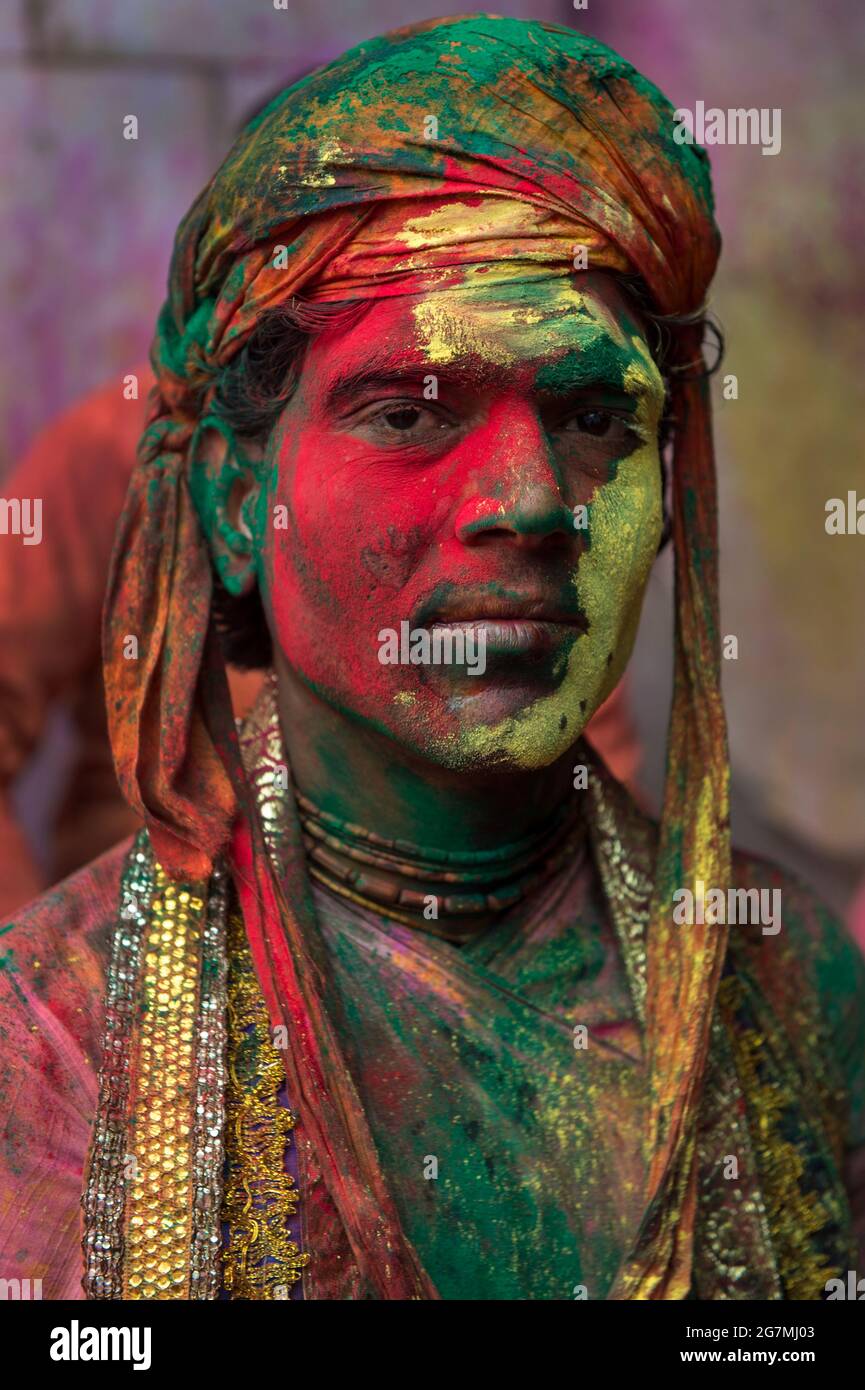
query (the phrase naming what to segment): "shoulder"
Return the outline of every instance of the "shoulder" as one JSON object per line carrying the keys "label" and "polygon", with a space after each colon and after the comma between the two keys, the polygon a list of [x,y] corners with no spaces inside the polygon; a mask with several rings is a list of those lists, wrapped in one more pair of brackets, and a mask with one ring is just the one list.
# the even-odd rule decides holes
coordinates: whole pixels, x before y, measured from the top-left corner
{"label": "shoulder", "polygon": [[89,1005],[104,985],[104,966],[111,926],[116,916],[124,861],[132,842],[128,839],[17,912],[7,923],[0,927],[0,1030],[26,1020],[29,1027],[37,1016],[48,1015],[85,1052],[94,1053],[93,1039],[100,1022]]}
{"label": "shoulder", "polygon": [[[746,932],[749,952],[764,982],[775,990],[791,992],[808,984],[813,990],[828,1022],[837,1022],[852,1000],[863,1004],[862,990],[865,985],[865,958],[844,925],[811,888],[794,874],[758,856],[737,852],[733,855],[733,880],[735,888],[750,895],[750,904],[757,905],[759,893],[759,922],[750,924]],[[781,976],[781,965],[796,962],[799,981]],[[730,934],[742,930],[733,923]]]}
{"label": "shoulder", "polygon": [[778,1017],[791,1031],[807,1027],[811,1016],[813,1037],[800,1039],[805,1046],[819,1049],[839,1078],[850,1102],[848,1144],[865,1143],[865,957],[840,920],[805,883],[794,874],[756,856],[738,852],[733,857],[733,880],[735,888],[750,894],[750,902],[756,905],[759,893],[759,920],[744,926],[735,923],[730,926],[731,951],[741,959],[747,959],[749,970]]}
{"label": "shoulder", "polygon": [[103,1018],[105,977],[112,925],[116,916],[124,859],[130,845],[127,841],[44,895],[0,929],[0,1112],[4,1117],[3,1145],[0,1151],[0,1269],[5,1277],[42,1278],[44,1297],[76,1297],[80,1274],[79,1199],[96,1102]]}

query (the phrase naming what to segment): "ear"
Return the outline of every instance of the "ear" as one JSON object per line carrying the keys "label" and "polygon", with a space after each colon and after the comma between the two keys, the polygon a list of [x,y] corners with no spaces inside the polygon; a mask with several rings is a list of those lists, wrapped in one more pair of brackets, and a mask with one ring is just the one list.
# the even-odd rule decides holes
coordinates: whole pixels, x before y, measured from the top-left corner
{"label": "ear", "polygon": [[209,416],[200,422],[191,442],[188,473],[190,489],[217,572],[226,589],[234,596],[243,596],[254,590],[257,574],[257,555],[253,519],[260,488],[257,466],[260,460],[238,447],[232,431],[224,422],[213,416]]}

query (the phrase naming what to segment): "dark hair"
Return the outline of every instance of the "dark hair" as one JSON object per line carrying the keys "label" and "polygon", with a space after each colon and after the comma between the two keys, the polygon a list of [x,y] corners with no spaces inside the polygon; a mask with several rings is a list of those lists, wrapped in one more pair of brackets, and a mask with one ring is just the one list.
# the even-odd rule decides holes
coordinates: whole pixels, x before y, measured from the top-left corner
{"label": "dark hair", "polygon": [[[667,546],[671,537],[670,488],[672,450],[678,422],[672,408],[672,387],[674,380],[707,378],[715,374],[721,366],[725,347],[723,333],[720,326],[706,306],[684,315],[661,314],[657,310],[647,284],[640,276],[619,273],[614,276],[626,299],[642,320],[651,354],[661,374],[665,388],[665,404],[659,427],[659,440],[663,494],[663,527],[658,553]],[[702,346],[697,358],[687,362],[679,362],[679,330],[702,327],[702,345],[708,344],[713,355],[708,363],[703,356]]]}
{"label": "dark hair", "polygon": [[[210,411],[225,421],[236,436],[243,440],[264,446],[297,386],[307,346],[314,336],[328,328],[346,326],[356,321],[371,306],[371,299],[317,304],[295,297],[284,304],[265,311],[238,355],[219,373]],[[213,612],[227,662],[241,669],[262,669],[272,663],[272,641],[259,590],[243,596],[231,595],[214,571]]]}
{"label": "dark hair", "polygon": [[[297,387],[308,342],[327,329],[352,325],[370,306],[373,300],[352,300],[318,304],[295,296],[284,304],[265,311],[237,356],[220,372],[210,410],[224,421],[241,440],[264,445]],[[619,274],[614,277],[645,327],[651,351],[666,387],[666,403],[658,434],[664,494],[664,526],[659,550],[667,544],[670,534],[668,496],[671,449],[677,424],[671,408],[671,384],[680,375],[709,376],[719,369],[724,347],[721,329],[704,310],[681,317],[657,313],[647,286],[640,276]],[[240,597],[231,595],[214,574],[213,611],[227,661],[243,670],[267,667],[272,662],[272,642],[259,591]],[[709,365],[701,359],[683,364],[676,362],[677,329],[703,324],[716,353]]]}

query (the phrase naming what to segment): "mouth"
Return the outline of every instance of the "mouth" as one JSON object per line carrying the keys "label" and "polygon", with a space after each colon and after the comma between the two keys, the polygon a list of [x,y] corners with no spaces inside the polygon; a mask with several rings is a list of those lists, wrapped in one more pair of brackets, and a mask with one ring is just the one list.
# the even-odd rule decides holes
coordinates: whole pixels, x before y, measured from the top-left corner
{"label": "mouth", "polygon": [[441,605],[436,611],[419,614],[417,622],[433,631],[457,633],[484,642],[487,655],[542,657],[554,651],[569,637],[573,639],[588,630],[588,622],[580,612],[564,610],[543,597],[508,599],[497,596],[476,596],[462,593],[454,596],[451,603]]}
{"label": "mouth", "polygon": [[469,619],[438,621],[428,624],[431,631],[462,633],[464,637],[472,638],[476,646],[482,642],[488,655],[516,655],[541,656],[554,650],[566,635],[586,629],[573,622],[517,618],[479,617]]}

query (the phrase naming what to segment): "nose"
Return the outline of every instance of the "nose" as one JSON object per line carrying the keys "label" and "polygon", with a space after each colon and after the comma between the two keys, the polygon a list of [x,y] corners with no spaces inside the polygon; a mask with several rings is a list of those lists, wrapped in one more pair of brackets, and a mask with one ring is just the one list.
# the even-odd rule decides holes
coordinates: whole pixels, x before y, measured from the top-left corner
{"label": "nose", "polygon": [[472,493],[461,505],[455,521],[456,536],[464,544],[472,546],[502,539],[528,549],[574,539],[573,517],[563,498],[558,464],[540,420],[534,410],[510,410],[502,411],[482,443],[484,462],[478,469],[472,471]]}

